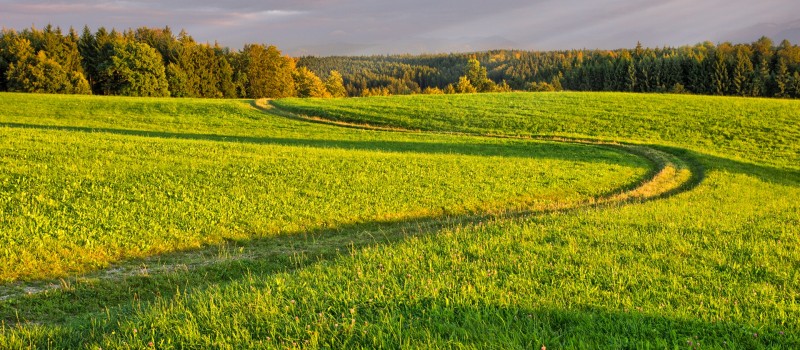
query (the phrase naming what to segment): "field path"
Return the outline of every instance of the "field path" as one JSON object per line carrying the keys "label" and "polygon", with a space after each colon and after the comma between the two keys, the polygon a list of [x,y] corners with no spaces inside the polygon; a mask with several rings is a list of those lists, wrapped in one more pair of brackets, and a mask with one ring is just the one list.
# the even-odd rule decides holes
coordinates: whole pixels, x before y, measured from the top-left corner
{"label": "field path", "polygon": [[648,161],[652,168],[645,178],[634,185],[596,198],[591,198],[575,203],[556,203],[544,210],[510,210],[499,213],[491,213],[425,218],[404,222],[391,222],[369,226],[361,226],[327,229],[301,236],[289,235],[273,238],[268,242],[261,242],[249,245],[215,246],[195,251],[174,253],[115,264],[106,269],[73,278],[45,281],[17,282],[0,286],[0,301],[9,300],[56,290],[74,290],[80,283],[92,285],[114,283],[129,277],[200,271],[220,263],[244,262],[278,256],[309,255],[322,254],[332,246],[340,247],[342,251],[361,245],[395,241],[443,228],[458,225],[480,225],[487,221],[495,219],[522,218],[550,213],[628,204],[660,199],[688,191],[699,185],[705,175],[702,167],[679,149],[585,139],[549,137],[525,137],[456,132],[423,131],[363,124],[354,124],[294,114],[271,105],[268,100],[253,101],[254,107],[272,115],[313,123],[319,123],[341,127],[390,132],[442,134],[583,144],[616,149]]}
{"label": "field path", "polygon": [[[327,119],[322,117],[301,115],[281,109],[273,104],[267,99],[254,100],[253,106],[265,112],[297,120],[328,125],[366,130],[392,132],[443,134],[449,135],[543,141],[573,143],[614,148],[647,160],[654,166],[650,175],[633,188],[614,194],[562,208],[557,210],[573,209],[590,205],[610,204],[615,203],[620,204],[630,201],[643,201],[663,198],[693,189],[702,181],[704,174],[702,167],[695,160],[685,156],[675,155],[682,150],[661,147],[586,139],[543,136],[517,136],[445,131],[415,130],[396,127],[351,123]],[[528,212],[523,212],[519,214],[531,214]]]}

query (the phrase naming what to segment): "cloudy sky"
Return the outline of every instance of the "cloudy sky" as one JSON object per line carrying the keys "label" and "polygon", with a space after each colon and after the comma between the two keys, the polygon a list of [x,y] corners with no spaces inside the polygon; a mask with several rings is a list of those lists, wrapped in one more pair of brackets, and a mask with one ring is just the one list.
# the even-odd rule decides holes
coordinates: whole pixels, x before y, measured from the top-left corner
{"label": "cloudy sky", "polygon": [[170,26],[176,32],[183,28],[198,41],[219,43],[237,49],[246,43],[272,43],[291,55],[333,55],[454,52],[506,48],[541,50],[579,48],[611,49],[634,46],[638,40],[647,46],[676,46],[709,41],[750,42],[765,34],[777,42],[785,38],[800,44],[800,0],[441,0],[299,0],[287,1],[265,0],[135,0],[119,1],[97,0],[55,1],[31,0],[0,0],[0,25],[6,28],[42,27],[50,23],[64,28],[90,26],[93,30],[101,26],[122,29],[144,26],[155,27]]}

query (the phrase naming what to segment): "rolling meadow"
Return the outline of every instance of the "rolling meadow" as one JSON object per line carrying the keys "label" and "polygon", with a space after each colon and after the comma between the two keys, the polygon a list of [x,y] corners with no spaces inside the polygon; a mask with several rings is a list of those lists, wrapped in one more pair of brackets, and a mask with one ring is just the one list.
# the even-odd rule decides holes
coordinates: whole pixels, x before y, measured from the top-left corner
{"label": "rolling meadow", "polygon": [[0,348],[132,349],[353,348],[598,348],[800,348],[800,105],[799,101],[680,95],[563,92],[401,96],[340,99],[218,100],[0,94]]}

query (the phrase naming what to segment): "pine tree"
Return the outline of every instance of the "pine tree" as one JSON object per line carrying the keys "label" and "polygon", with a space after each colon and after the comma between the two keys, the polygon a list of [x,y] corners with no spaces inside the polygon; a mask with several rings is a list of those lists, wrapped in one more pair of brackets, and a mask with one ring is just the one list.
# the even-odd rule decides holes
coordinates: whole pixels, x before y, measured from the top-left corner
{"label": "pine tree", "polygon": [[796,98],[800,98],[800,72],[794,72],[794,73],[791,80],[791,85],[790,92],[792,97]]}
{"label": "pine tree", "polygon": [[234,71],[227,57],[224,53],[219,52],[218,54],[217,81],[217,88],[223,98],[233,98],[237,97],[236,88],[234,81]]}
{"label": "pine tree", "polygon": [[82,58],[82,65],[87,79],[94,92],[98,92],[97,83],[99,60],[99,49],[97,41],[94,34],[93,35],[88,26],[84,26],[83,31],[77,43],[79,52]]}
{"label": "pine tree", "polygon": [[616,78],[617,72],[617,68],[614,64],[614,60],[608,60],[603,68],[603,84],[602,91],[615,91],[619,90],[619,82]]}
{"label": "pine tree", "polygon": [[653,87],[651,86],[652,80],[652,76],[654,72],[654,68],[652,59],[648,56],[645,56],[637,61],[636,67],[637,75],[636,80],[639,92],[653,92]]}
{"label": "pine tree", "polygon": [[709,80],[707,77],[708,75],[705,68],[708,58],[703,59],[700,55],[693,55],[688,59],[689,71],[688,81],[689,85],[689,90],[694,93],[701,94],[707,94],[709,89],[708,86]]}
{"label": "pine tree", "polygon": [[723,95],[727,92],[729,84],[728,68],[725,59],[724,54],[718,50],[713,53],[711,60],[710,58],[709,72],[711,93],[715,95]]}
{"label": "pine tree", "polygon": [[637,80],[636,68],[632,60],[628,59],[623,59],[621,66],[623,73],[623,83],[624,91],[632,92],[636,90],[638,81]]}
{"label": "pine tree", "polygon": [[788,97],[788,90],[790,87],[791,81],[791,77],[788,71],[788,68],[786,60],[780,57],[778,64],[774,73],[774,78],[773,78],[775,85],[774,97]]}
{"label": "pine tree", "polygon": [[681,62],[678,58],[673,56],[663,59],[663,68],[661,81],[664,88],[671,89],[677,85],[681,85],[681,88],[683,88],[683,72]]}
{"label": "pine tree", "polygon": [[749,55],[742,46],[736,49],[735,64],[731,77],[730,94],[741,96],[748,96],[752,90],[751,78],[754,71],[752,63]]}

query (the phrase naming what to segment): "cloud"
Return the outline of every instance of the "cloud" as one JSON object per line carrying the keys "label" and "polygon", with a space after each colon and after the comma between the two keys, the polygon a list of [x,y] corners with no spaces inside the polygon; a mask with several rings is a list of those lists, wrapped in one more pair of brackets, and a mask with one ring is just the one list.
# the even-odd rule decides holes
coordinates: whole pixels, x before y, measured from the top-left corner
{"label": "cloud", "polygon": [[523,49],[615,48],[632,46],[638,41],[650,46],[694,44],[703,41],[747,41],[761,31],[766,35],[797,35],[799,26],[794,24],[800,17],[800,0],[596,0],[589,2],[582,0],[448,0],[391,0],[235,0],[231,1],[207,0],[137,0],[119,1],[97,0],[59,1],[35,0],[0,0],[0,23],[10,28],[40,27],[49,23],[63,27],[101,26],[122,29],[141,26],[183,28],[199,41],[215,41],[234,48],[253,42],[276,44],[286,52],[311,54],[356,53],[363,54],[442,52],[514,46]]}
{"label": "cloud", "polygon": [[209,8],[209,9],[192,10],[194,19],[192,23],[200,25],[207,25],[227,27],[246,27],[258,23],[264,23],[268,22],[288,19],[288,18],[305,14],[305,11],[277,10],[269,10],[253,12],[227,12],[216,9]]}

